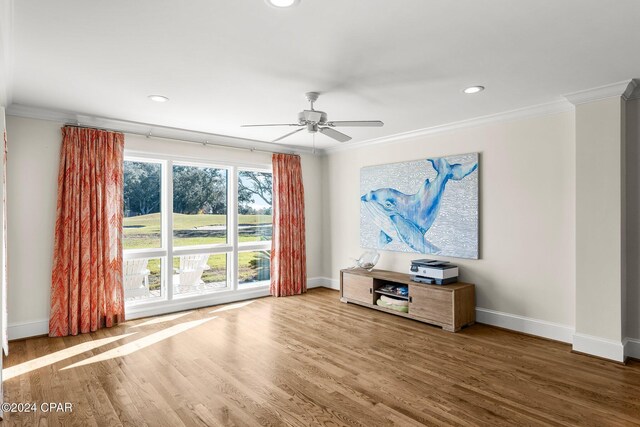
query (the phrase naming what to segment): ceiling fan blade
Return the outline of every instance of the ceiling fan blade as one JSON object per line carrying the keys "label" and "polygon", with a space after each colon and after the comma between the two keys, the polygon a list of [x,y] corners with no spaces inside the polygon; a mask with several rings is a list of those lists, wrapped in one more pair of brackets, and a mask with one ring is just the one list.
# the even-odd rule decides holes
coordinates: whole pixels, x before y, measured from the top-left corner
{"label": "ceiling fan blade", "polygon": [[288,137],[292,135],[305,129],[306,128],[299,128],[301,129],[296,129],[296,130],[278,138],[272,141],[272,142],[276,142]]}
{"label": "ceiling fan blade", "polygon": [[241,125],[241,127],[259,127],[278,126],[303,126],[305,125],[297,124],[250,124],[246,125]]}
{"label": "ceiling fan blade", "polygon": [[325,123],[327,126],[336,127],[381,127],[385,124],[382,121],[375,120],[371,121],[333,121]]}
{"label": "ceiling fan blade", "polygon": [[317,130],[325,135],[330,137],[340,142],[346,142],[352,139],[352,138],[340,132],[328,127],[321,127]]}

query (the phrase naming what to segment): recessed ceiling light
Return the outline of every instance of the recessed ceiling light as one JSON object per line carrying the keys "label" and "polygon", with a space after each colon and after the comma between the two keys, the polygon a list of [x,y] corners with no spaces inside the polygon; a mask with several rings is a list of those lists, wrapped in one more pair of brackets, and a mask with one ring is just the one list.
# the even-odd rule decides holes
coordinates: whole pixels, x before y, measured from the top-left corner
{"label": "recessed ceiling light", "polygon": [[149,95],[148,98],[153,101],[156,102],[160,102],[160,103],[169,101],[169,98],[166,97],[161,95]]}
{"label": "recessed ceiling light", "polygon": [[474,94],[482,91],[486,88],[483,86],[472,86],[464,89],[463,92],[466,94]]}
{"label": "recessed ceiling light", "polygon": [[300,2],[300,0],[266,0],[267,4],[279,8],[285,8],[294,6]]}

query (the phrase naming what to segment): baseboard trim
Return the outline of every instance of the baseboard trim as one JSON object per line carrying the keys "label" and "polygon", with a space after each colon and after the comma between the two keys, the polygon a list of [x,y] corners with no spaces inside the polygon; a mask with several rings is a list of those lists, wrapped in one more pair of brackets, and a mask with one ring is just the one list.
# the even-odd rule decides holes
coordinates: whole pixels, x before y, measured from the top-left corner
{"label": "baseboard trim", "polygon": [[340,288],[339,284],[339,280],[326,277],[316,277],[312,278],[307,278],[307,288],[310,289],[319,287],[323,287],[331,289],[339,290]]}
{"label": "baseboard trim", "polygon": [[624,353],[625,357],[629,357],[640,360],[640,339],[626,338],[624,347],[625,347]]}
{"label": "baseboard trim", "polygon": [[[157,305],[153,304],[128,307],[126,314],[126,319],[131,320],[139,318],[152,316],[222,304],[263,297],[270,295],[268,289],[256,289],[238,294],[226,293],[203,299],[175,300],[172,304]],[[12,341],[34,337],[48,335],[49,329],[49,319],[9,324],[7,328],[8,335],[8,339]],[[307,287],[310,289],[320,287],[324,287],[332,289],[339,289],[339,281],[324,277],[307,278]]]}
{"label": "baseboard trim", "polygon": [[477,307],[476,310],[476,322],[482,323],[507,329],[519,332],[533,335],[557,341],[568,343],[572,343],[572,339],[574,334],[574,329],[569,326],[526,317]]}
{"label": "baseboard trim", "polygon": [[48,335],[49,331],[49,319],[10,324],[7,325],[7,329],[8,339],[12,341],[14,340],[18,340],[37,336]]}
{"label": "baseboard trim", "polygon": [[573,336],[573,351],[587,354],[619,362],[624,362],[625,358],[625,347],[627,347],[629,339],[625,339],[620,341],[616,340],[612,340],[580,333],[575,333]]}
{"label": "baseboard trim", "polygon": [[[573,344],[574,351],[607,359],[622,362],[628,357],[640,359],[640,339],[626,338],[620,342],[584,334],[576,333],[571,326],[559,324],[478,307],[476,311],[476,322],[482,323],[553,340]],[[224,297],[202,301],[187,301],[163,307],[137,307],[127,313],[127,319],[145,317],[167,313],[167,308],[171,312],[214,305],[267,296],[268,290],[259,289],[242,295],[225,295]],[[17,340],[44,335],[48,335],[48,319],[9,324],[7,329],[9,340]],[[312,289],[321,287],[339,290],[339,280],[326,277],[312,277],[307,279],[307,288]]]}
{"label": "baseboard trim", "polygon": [[[476,322],[482,323],[515,331],[571,344],[575,332],[573,327],[569,326],[526,317],[477,307],[476,310]],[[308,288],[322,287],[339,290],[339,280],[325,277],[308,278]]]}

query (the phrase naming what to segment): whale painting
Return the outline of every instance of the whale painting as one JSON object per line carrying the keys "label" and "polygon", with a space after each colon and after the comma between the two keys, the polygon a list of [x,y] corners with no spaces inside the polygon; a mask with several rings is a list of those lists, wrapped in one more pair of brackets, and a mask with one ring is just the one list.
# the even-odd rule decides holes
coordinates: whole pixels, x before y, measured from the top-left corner
{"label": "whale painting", "polygon": [[367,167],[361,169],[361,245],[366,248],[477,259],[478,255],[478,153],[467,154]]}

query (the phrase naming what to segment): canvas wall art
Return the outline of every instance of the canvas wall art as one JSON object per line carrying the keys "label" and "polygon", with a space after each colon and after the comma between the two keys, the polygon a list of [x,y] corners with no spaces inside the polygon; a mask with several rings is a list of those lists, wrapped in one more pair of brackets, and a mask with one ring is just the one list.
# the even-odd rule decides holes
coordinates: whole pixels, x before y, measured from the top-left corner
{"label": "canvas wall art", "polygon": [[360,223],[361,247],[373,249],[478,259],[478,152],[459,155],[366,167],[361,168],[360,196],[361,208]]}

